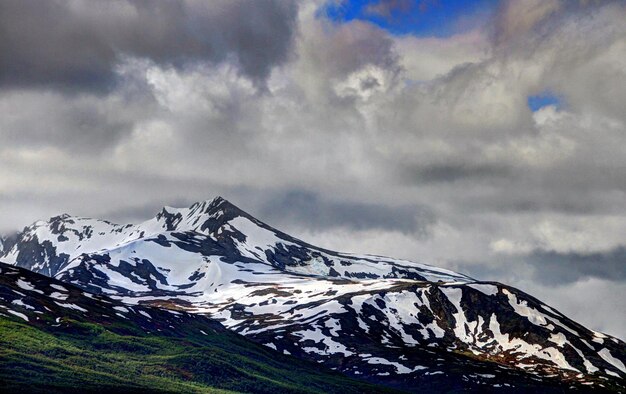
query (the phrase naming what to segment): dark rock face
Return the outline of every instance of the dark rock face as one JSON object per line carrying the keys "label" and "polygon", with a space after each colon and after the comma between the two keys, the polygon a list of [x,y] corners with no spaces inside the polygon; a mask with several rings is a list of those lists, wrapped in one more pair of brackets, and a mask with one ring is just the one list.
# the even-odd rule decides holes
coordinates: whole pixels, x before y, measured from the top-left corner
{"label": "dark rock face", "polygon": [[307,244],[262,223],[225,200],[217,198],[209,202],[197,203],[186,209],[164,209],[153,220],[137,225],[121,226],[101,221],[62,216],[26,229],[4,248],[3,257],[15,264],[76,285],[92,293],[105,294],[127,303],[184,309],[197,314],[209,314],[230,329],[281,352],[322,364],[356,378],[416,392],[470,390],[485,392],[561,392],[599,390],[624,391],[626,345],[618,339],[586,329],[529,295],[500,283],[482,282],[461,274],[418,263],[375,256],[358,256],[330,251]]}
{"label": "dark rock face", "polygon": [[19,251],[17,255],[16,265],[23,268],[36,267],[40,267],[39,272],[45,275],[52,276],[63,266],[69,261],[69,255],[62,253],[56,254],[56,248],[51,241],[47,240],[39,242],[36,236],[31,239],[19,240],[17,246]]}

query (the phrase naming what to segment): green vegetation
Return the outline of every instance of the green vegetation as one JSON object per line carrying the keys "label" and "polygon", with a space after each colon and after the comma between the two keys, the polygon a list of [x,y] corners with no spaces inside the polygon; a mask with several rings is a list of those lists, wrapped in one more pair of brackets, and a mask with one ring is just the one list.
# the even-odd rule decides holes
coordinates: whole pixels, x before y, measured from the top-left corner
{"label": "green vegetation", "polygon": [[102,325],[64,319],[59,327],[45,326],[39,327],[0,316],[0,380],[3,390],[9,392],[107,392],[168,392],[207,393],[247,392],[262,393],[330,393],[391,392],[392,390],[352,380],[334,372],[325,370],[315,365],[273,352],[232,333],[207,330],[208,335],[187,333],[181,338],[148,333],[128,327],[106,327]]}

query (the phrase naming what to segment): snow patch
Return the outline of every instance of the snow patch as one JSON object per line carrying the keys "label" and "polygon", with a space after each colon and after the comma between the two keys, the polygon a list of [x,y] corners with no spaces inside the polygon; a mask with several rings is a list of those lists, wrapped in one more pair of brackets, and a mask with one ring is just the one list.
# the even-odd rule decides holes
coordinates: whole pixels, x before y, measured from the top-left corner
{"label": "snow patch", "polygon": [[56,304],[62,307],[69,309],[77,310],[83,312],[87,312],[87,310],[74,304],[68,303],[63,303],[55,301],[54,301]]}
{"label": "snow patch", "polygon": [[139,310],[138,313],[149,319],[152,319],[152,317],[146,312],[142,310]]}
{"label": "snow patch", "polygon": [[626,368],[622,361],[612,356],[612,355],[608,349],[604,348],[597,353],[608,363],[612,365],[624,373],[626,373]]}
{"label": "snow patch", "polygon": [[16,283],[21,289],[36,292],[42,294],[44,294],[44,292],[35,288],[32,284],[20,278],[21,279],[18,279]]}
{"label": "snow patch", "polygon": [[13,306],[14,305],[16,305],[26,308],[24,309],[34,310],[35,308],[29,305],[24,303],[23,301],[19,299],[16,299],[12,301]]}
{"label": "snow patch", "polygon": [[24,314],[19,312],[8,309],[7,308],[7,312],[21,318],[27,322],[29,321],[28,317]]}
{"label": "snow patch", "polygon": [[497,286],[488,284],[469,283],[467,286],[479,291],[484,294],[488,296],[498,295],[498,290]]}
{"label": "snow patch", "polygon": [[50,294],[49,297],[59,300],[65,300],[69,297],[67,296],[69,295],[58,292],[54,292]]}

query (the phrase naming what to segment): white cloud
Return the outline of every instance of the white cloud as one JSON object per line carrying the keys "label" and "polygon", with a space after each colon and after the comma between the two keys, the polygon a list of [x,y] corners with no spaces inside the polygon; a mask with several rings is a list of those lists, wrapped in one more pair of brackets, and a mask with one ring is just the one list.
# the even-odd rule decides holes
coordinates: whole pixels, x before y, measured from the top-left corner
{"label": "white cloud", "polygon": [[490,48],[488,38],[485,33],[479,30],[446,38],[425,38],[408,35],[395,38],[395,46],[400,56],[400,62],[406,71],[406,77],[413,81],[429,81],[447,74],[455,67],[468,63],[479,63],[490,56]]}

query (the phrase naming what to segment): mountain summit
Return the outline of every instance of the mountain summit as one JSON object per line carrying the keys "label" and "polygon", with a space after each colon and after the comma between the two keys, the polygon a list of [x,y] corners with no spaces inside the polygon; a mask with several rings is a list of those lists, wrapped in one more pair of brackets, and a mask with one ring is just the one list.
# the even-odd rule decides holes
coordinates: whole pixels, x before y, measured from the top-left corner
{"label": "mountain summit", "polygon": [[6,242],[0,260],[77,286],[91,293],[102,294],[129,305],[146,305],[208,315],[234,331],[283,354],[317,362],[355,378],[410,391],[448,391],[466,389],[509,392],[536,390],[561,393],[566,389],[624,391],[626,347],[619,339],[587,329],[530,295],[500,283],[479,281],[462,274],[425,264],[377,256],[340,253],[313,246],[270,227],[219,196],[183,209],[165,207],[152,219],[138,225],[119,225],[100,220],[60,216],[33,225]]}

